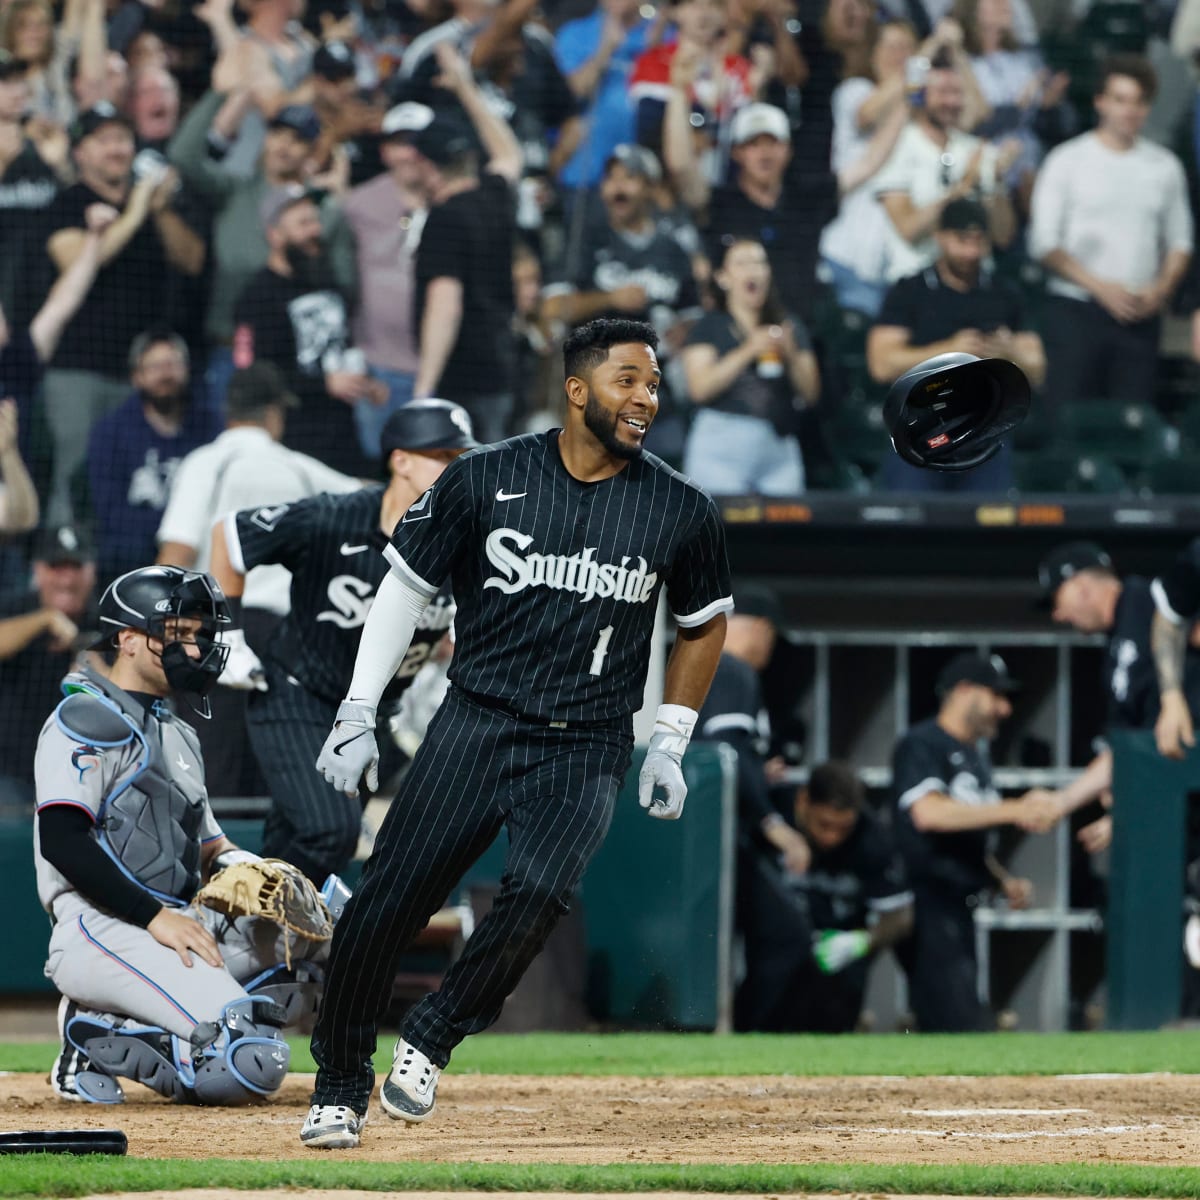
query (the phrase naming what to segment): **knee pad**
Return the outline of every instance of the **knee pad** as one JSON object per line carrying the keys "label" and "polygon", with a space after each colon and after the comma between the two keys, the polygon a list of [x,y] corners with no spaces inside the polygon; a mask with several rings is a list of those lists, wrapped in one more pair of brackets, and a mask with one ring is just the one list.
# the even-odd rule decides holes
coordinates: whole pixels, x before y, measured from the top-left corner
{"label": "knee pad", "polygon": [[284,1027],[302,1026],[316,1017],[323,994],[324,973],[318,965],[305,960],[297,960],[289,967],[279,964],[242,983],[247,993],[273,1001],[284,1009],[286,1015]]}
{"label": "knee pad", "polygon": [[134,1024],[113,1025],[93,1016],[81,1014],[67,1022],[65,1032],[67,1040],[89,1058],[92,1067],[105,1075],[131,1079],[170,1099],[178,1101],[191,1099],[192,1065],[188,1046],[177,1037],[159,1027]]}
{"label": "knee pad", "polygon": [[198,1103],[212,1105],[238,1105],[252,1103],[278,1090],[286,1075],[290,1060],[290,1050],[279,1031],[287,1020],[287,1009],[267,997],[250,995],[228,1003],[222,1010],[220,1021],[199,1025],[190,1037],[193,1060],[193,1098]]}

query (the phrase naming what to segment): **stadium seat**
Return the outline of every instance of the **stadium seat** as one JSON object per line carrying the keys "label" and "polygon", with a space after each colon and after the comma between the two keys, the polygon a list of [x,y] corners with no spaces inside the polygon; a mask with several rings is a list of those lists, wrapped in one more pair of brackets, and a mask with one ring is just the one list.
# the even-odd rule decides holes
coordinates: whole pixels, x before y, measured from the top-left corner
{"label": "stadium seat", "polygon": [[1116,401],[1078,401],[1063,407],[1059,415],[1059,432],[1061,440],[1082,454],[1106,456],[1127,472],[1140,472],[1170,453],[1176,445],[1176,435],[1154,408],[1146,405]]}
{"label": "stadium seat", "polygon": [[1080,454],[1059,450],[1053,450],[1029,455],[1017,454],[1015,464],[1015,474],[1018,490],[1024,492],[1085,494],[1118,494],[1131,490],[1123,472],[1112,460],[1102,455]]}
{"label": "stadium seat", "polygon": [[1200,453],[1189,453],[1176,457],[1163,459],[1149,466],[1140,476],[1140,482],[1147,492],[1158,495],[1200,495]]}
{"label": "stadium seat", "polygon": [[828,421],[828,442],[834,454],[871,474],[885,456],[891,452],[889,437],[883,423],[882,403],[878,401],[855,402],[846,399]]}
{"label": "stadium seat", "polygon": [[807,490],[818,490],[839,491],[861,494],[871,491],[871,483],[858,465],[839,455],[834,457],[825,457],[812,464],[805,463]]}

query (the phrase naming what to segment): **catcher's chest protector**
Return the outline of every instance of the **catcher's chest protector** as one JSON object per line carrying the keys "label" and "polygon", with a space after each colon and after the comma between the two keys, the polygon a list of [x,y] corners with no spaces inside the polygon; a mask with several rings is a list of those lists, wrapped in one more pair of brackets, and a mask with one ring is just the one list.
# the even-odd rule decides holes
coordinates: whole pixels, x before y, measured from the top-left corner
{"label": "catcher's chest protector", "polygon": [[[195,732],[160,704],[149,710],[100,676],[88,671],[79,682],[87,689],[70,696],[59,706],[59,723],[82,741],[109,743],[103,754],[120,754],[122,765],[104,801],[96,825],[96,836],[103,847],[135,879],[163,902],[188,902],[200,883],[200,832],[206,801],[203,767]],[[97,738],[97,732],[114,733],[118,722],[123,729],[124,745],[114,746],[115,737]]]}

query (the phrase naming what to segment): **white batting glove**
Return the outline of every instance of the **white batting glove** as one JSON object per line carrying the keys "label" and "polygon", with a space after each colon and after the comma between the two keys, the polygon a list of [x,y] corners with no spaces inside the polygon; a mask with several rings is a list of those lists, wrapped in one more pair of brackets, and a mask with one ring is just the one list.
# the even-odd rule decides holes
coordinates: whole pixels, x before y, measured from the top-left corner
{"label": "white batting glove", "polygon": [[[683,810],[687,789],[681,769],[681,760],[687,748],[698,715],[696,711],[681,705],[664,704],[659,707],[647,754],[639,774],[639,803],[652,817],[668,820],[678,819]],[[655,796],[655,789],[660,788],[666,797]]]}
{"label": "white batting glove", "polygon": [[339,707],[334,726],[325,743],[316,763],[317,771],[334,787],[352,797],[357,795],[359,783],[365,774],[367,788],[372,792],[378,789],[379,752],[375,735],[376,708],[346,699]]}
{"label": "white batting glove", "polygon": [[243,629],[233,629],[223,632],[222,639],[230,648],[224,669],[218,679],[220,685],[237,690],[253,690],[266,691],[268,687],[263,666],[260,659],[249,646]]}

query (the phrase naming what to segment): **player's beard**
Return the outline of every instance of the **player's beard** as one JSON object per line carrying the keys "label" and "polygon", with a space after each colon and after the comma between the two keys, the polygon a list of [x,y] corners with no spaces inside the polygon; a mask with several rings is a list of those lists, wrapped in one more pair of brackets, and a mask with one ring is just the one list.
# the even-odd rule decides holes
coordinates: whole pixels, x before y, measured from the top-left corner
{"label": "player's beard", "polygon": [[599,402],[590,389],[584,411],[584,423],[607,452],[614,457],[630,460],[640,457],[642,447],[624,443],[617,436],[617,416],[607,411]]}

